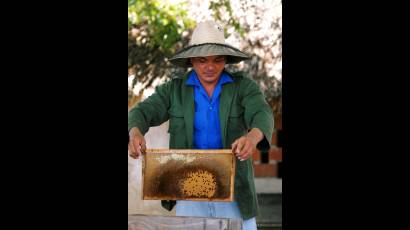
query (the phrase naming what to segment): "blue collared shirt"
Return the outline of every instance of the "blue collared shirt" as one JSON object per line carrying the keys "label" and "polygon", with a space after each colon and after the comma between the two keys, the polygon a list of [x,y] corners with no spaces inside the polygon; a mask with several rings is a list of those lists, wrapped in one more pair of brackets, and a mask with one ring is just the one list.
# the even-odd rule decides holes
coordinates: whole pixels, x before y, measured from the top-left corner
{"label": "blue collared shirt", "polygon": [[209,97],[204,88],[201,84],[195,71],[192,71],[187,80],[186,85],[194,86],[194,101],[195,105],[194,128],[193,147],[197,149],[219,149],[223,148],[219,116],[219,110],[220,94],[222,89],[222,85],[229,82],[233,82],[232,78],[228,74],[223,72],[215,88],[211,97]]}

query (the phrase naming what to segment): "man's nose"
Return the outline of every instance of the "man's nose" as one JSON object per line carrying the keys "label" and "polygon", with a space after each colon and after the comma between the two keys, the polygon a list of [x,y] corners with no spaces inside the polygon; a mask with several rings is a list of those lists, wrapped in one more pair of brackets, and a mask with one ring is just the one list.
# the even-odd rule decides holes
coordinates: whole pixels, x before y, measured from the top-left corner
{"label": "man's nose", "polygon": [[206,70],[209,71],[213,71],[215,69],[214,65],[210,64],[206,66]]}

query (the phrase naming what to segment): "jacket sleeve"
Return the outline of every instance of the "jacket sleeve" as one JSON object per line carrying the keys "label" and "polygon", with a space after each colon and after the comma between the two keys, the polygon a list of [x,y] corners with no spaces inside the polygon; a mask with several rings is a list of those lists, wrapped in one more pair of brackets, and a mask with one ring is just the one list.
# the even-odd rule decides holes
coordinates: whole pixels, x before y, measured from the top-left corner
{"label": "jacket sleeve", "polygon": [[264,135],[264,139],[258,143],[257,148],[260,150],[266,150],[270,149],[271,142],[272,138],[272,134],[274,130],[274,123],[273,112],[271,108],[267,102],[264,95],[257,84],[249,78],[245,77],[242,80],[241,88],[240,90],[242,98],[241,104],[245,108],[244,117],[246,124],[249,129],[256,128],[260,129]]}
{"label": "jacket sleeve", "polygon": [[151,126],[157,126],[161,124],[169,119],[168,111],[170,104],[170,95],[172,84],[172,80],[156,87],[154,94],[153,94],[143,101],[139,103],[133,108],[129,111],[128,116],[128,133],[132,127],[138,127],[140,131],[143,135],[148,131]]}

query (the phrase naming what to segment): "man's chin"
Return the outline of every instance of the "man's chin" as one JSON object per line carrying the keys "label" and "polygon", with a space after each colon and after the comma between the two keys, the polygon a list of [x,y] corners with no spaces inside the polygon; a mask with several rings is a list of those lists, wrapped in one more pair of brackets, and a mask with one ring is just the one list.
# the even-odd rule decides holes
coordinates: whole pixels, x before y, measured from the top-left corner
{"label": "man's chin", "polygon": [[204,74],[203,76],[206,78],[214,78],[215,76],[215,74]]}

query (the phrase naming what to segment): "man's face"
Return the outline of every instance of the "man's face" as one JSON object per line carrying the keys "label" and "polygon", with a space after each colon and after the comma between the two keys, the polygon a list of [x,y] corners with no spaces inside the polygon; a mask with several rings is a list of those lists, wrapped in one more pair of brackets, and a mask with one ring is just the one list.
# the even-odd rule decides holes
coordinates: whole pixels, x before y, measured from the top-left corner
{"label": "man's face", "polygon": [[209,56],[205,57],[197,57],[191,58],[191,62],[193,66],[193,67],[197,74],[201,83],[204,84],[215,84],[217,83],[226,63],[226,57],[224,56]]}

